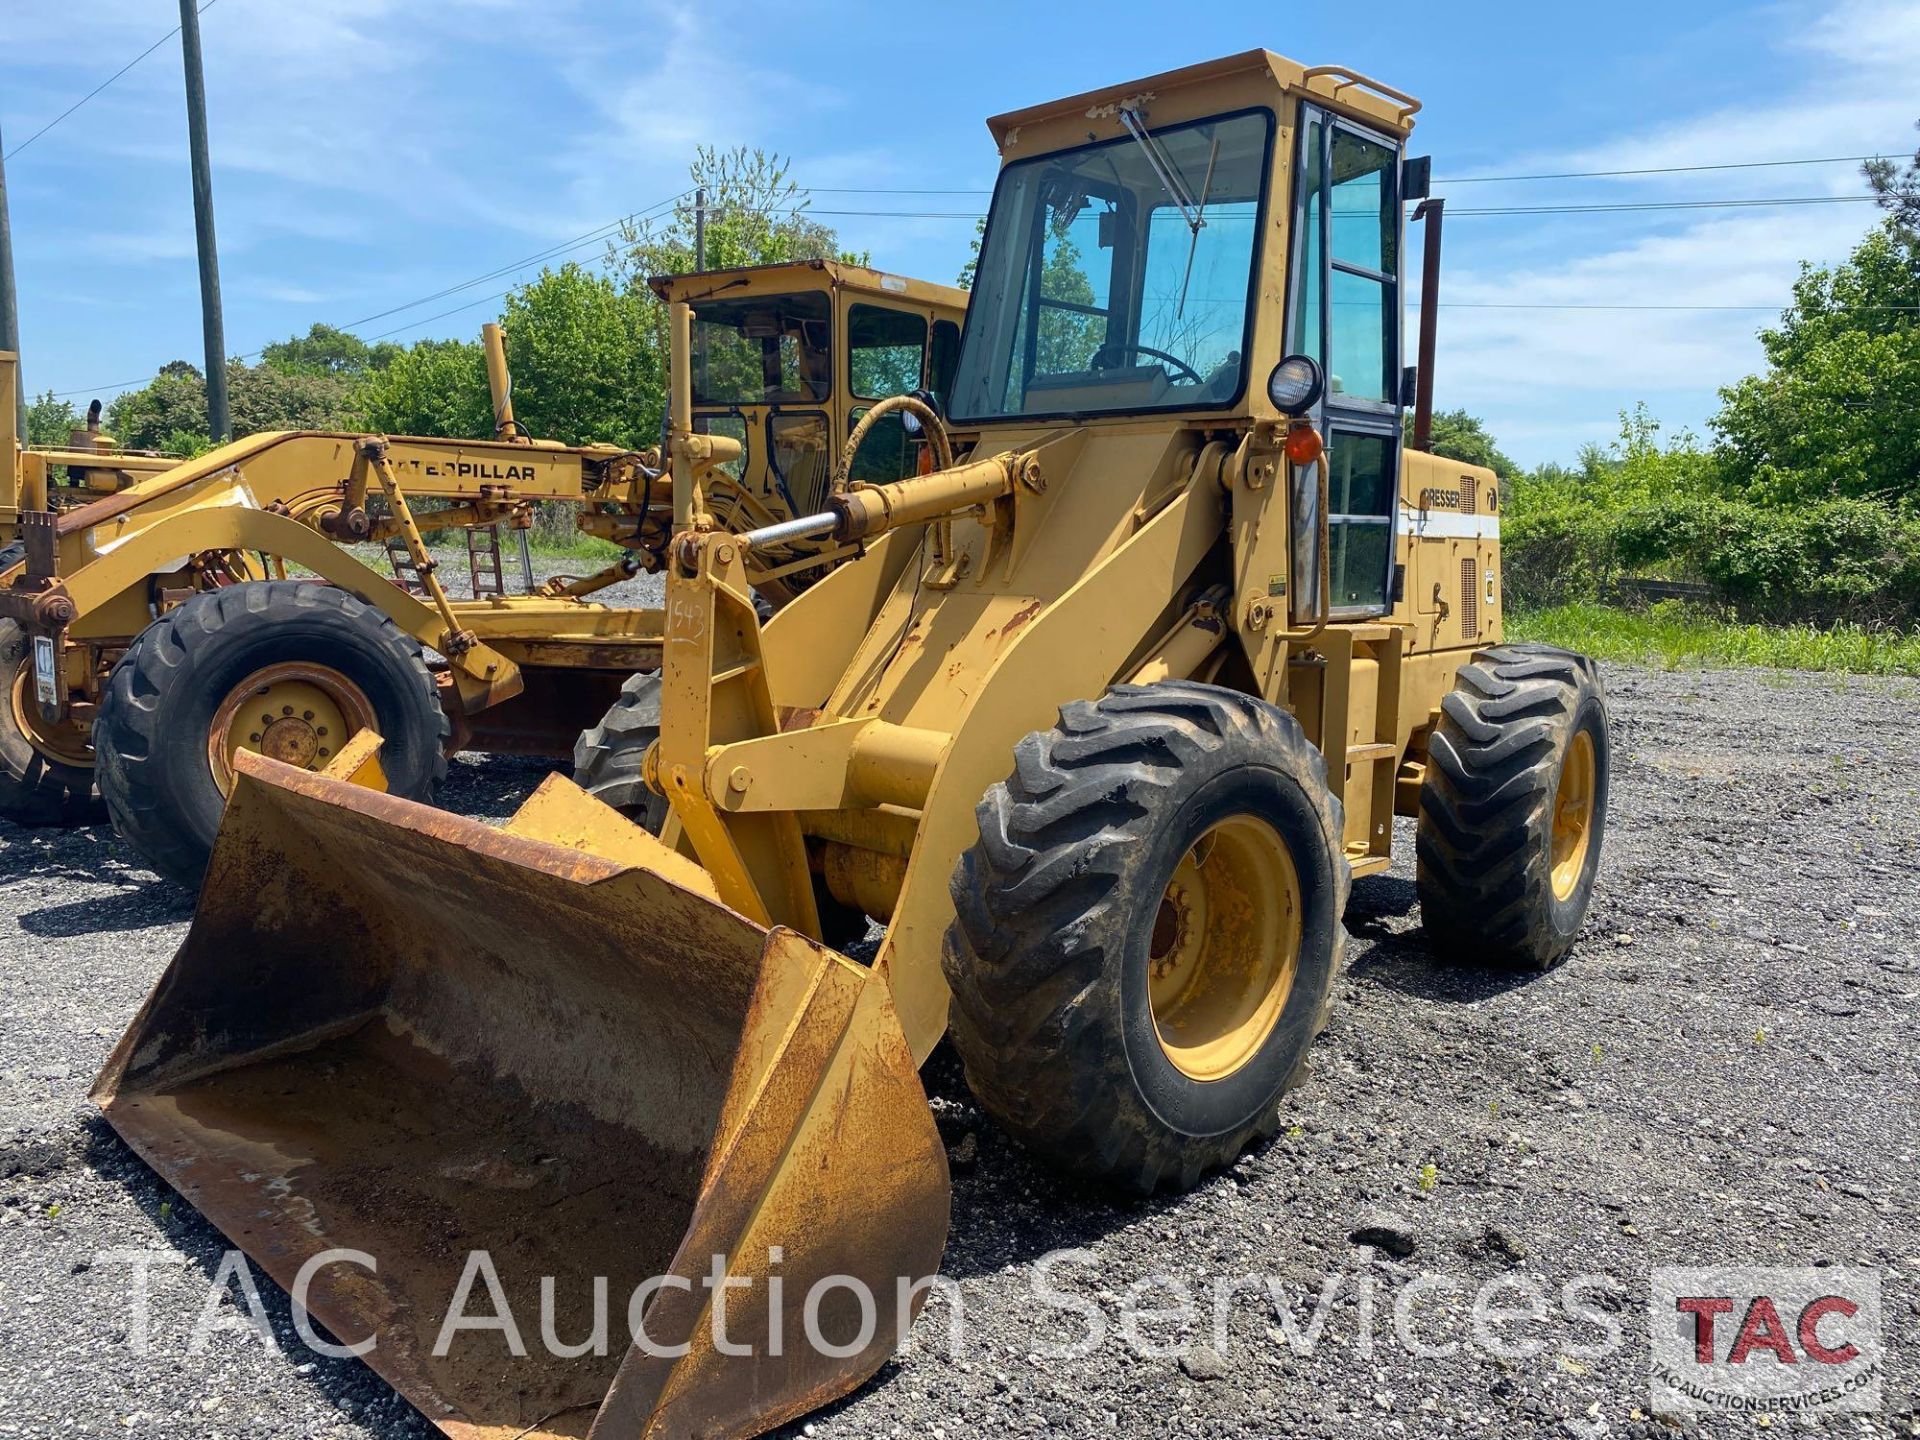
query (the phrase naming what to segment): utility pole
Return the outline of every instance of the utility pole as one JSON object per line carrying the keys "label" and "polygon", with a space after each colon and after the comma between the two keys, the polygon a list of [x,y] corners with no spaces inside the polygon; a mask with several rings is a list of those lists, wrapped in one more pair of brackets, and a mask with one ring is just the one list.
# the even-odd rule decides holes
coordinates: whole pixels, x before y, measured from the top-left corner
{"label": "utility pole", "polygon": [[706,267],[705,231],[706,227],[706,192],[703,186],[696,190],[695,213],[695,270],[702,273]]}
{"label": "utility pole", "polygon": [[193,194],[202,303],[209,437],[218,444],[231,436],[221,296],[215,238],[210,164],[208,146],[203,66],[197,0],[180,0],[181,31],[190,144]]}
{"label": "utility pole", "polygon": [[[20,349],[17,307],[17,297],[4,166],[4,143],[0,141],[0,349],[18,354]],[[21,367],[16,365],[15,372],[16,394],[16,427],[20,441],[24,446],[26,439],[26,413],[25,390]]]}

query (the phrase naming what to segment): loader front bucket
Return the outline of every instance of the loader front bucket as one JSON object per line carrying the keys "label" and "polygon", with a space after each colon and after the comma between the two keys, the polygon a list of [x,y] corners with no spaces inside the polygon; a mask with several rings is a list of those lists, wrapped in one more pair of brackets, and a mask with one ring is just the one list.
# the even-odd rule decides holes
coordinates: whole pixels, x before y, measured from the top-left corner
{"label": "loader front bucket", "polygon": [[460,1437],[754,1435],[849,1391],[880,1367],[917,1310],[943,1251],[950,1203],[945,1155],[883,980],[792,931],[762,929],[699,891],[704,872],[556,778],[503,830],[244,754],[188,937],[96,1082],[95,1100],[132,1147],[346,1346],[373,1341],[363,1358],[447,1434]]}

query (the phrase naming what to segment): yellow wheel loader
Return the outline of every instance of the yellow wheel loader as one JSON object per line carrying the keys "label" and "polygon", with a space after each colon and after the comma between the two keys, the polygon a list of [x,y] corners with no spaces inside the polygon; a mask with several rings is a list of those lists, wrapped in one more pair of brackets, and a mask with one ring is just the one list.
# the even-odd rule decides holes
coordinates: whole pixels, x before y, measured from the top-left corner
{"label": "yellow wheel loader", "polygon": [[[407,798],[428,799],[453,748],[569,756],[583,726],[608,708],[631,675],[657,666],[663,613],[591,603],[595,592],[659,565],[670,527],[670,485],[653,455],[529,440],[514,417],[500,331],[488,326],[486,347],[499,434],[488,442],[303,433],[252,436],[187,463],[108,454],[97,444],[64,455],[30,451],[1,473],[16,482],[0,511],[22,534],[19,553],[0,562],[0,659],[12,702],[0,710],[0,815],[20,823],[76,823],[106,809],[119,831],[162,873],[190,886],[200,878],[232,777],[232,755],[244,749],[318,771],[364,728],[385,737],[377,781]],[[878,397],[946,384],[957,349],[965,293],[845,264],[803,262],[659,279],[655,290],[694,313],[689,422],[714,457],[713,503],[725,523],[748,527],[817,510],[850,433]],[[524,541],[537,503],[575,502],[581,529],[619,544],[627,554],[594,576],[535,587]],[[757,552],[753,582],[770,605],[785,602],[854,547],[805,538]],[[911,474],[919,442],[895,424],[867,437],[856,458],[869,479]],[[437,530],[463,532],[473,599],[451,599],[424,539]],[[519,533],[526,594],[510,594],[500,552],[500,530]],[[357,541],[386,545],[397,585],[346,548]],[[48,484],[56,460],[86,483]],[[287,578],[292,565],[330,583]]]}
{"label": "yellow wheel loader", "polygon": [[[501,830],[243,752],[192,931],[95,1086],[108,1121],[175,1186],[450,1436],[752,1435],[820,1406],[873,1374],[917,1311],[945,1245],[949,1176],[916,1069],[949,1031],[983,1107],[1049,1161],[1133,1189],[1187,1185],[1275,1127],[1279,1102],[1323,1022],[1342,953],[1349,881],[1390,864],[1396,816],[1417,817],[1419,882],[1434,948],[1470,963],[1552,966],[1578,935],[1601,851],[1609,770],[1604,697],[1588,660],[1502,641],[1496,478],[1408,444],[1400,322],[1406,213],[1426,169],[1404,155],[1418,102],[1361,74],[1253,52],[1028,109],[990,122],[1002,158],[946,416],[908,396],[872,412],[914,417],[934,452],[932,472],[877,484],[833,483],[819,513],[738,534],[714,526],[707,437],[677,428],[658,735],[639,761],[659,834],[553,776]],[[763,624],[750,589],[754,556],[804,535],[864,549]],[[885,927],[870,961],[832,949],[821,897]],[[526,1343],[460,1321],[512,1314]],[[952,455],[942,418],[979,434],[967,458]],[[691,347],[692,314],[675,306],[675,353]],[[611,1295],[613,1342],[595,1328],[596,1295]],[[683,364],[672,414],[691,414]]]}

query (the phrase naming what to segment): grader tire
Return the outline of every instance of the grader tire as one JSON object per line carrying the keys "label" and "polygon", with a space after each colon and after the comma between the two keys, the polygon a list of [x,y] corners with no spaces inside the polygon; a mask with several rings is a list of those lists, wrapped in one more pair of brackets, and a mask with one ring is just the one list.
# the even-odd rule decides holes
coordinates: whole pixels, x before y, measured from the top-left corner
{"label": "grader tire", "polygon": [[[162,875],[190,888],[199,885],[226,802],[212,755],[216,727],[226,726],[239,743],[317,771],[364,720],[384,738],[379,760],[392,795],[427,801],[445,772],[450,726],[418,644],[381,611],[343,590],[317,583],[274,581],[235,585],[193,597],[145,630],[113,670],[93,728],[101,790],[116,829]],[[325,737],[290,713],[287,741],[255,743],[233,728],[279,719],[280,697],[314,693],[349,696],[339,704],[347,723],[330,726]],[[271,715],[254,717],[242,702],[243,692],[262,694],[272,692]]]}
{"label": "grader tire", "polygon": [[[0,621],[0,818],[25,827],[71,827],[99,821],[106,814],[96,788],[94,767],[65,760],[44,750],[31,733],[26,707],[35,704],[30,673],[27,636],[14,621]],[[0,552],[0,568],[4,568],[6,552]]]}
{"label": "grader tire", "polygon": [[1328,790],[1324,760],[1290,714],[1237,692],[1191,682],[1115,687],[1098,701],[1067,704],[1053,729],[1030,734],[1015,747],[1015,774],[989,791],[977,810],[981,839],[963,857],[951,883],[956,912],[943,958],[953,994],[951,1032],[976,1098],[1000,1124],[1049,1162],[1144,1193],[1166,1184],[1186,1188],[1277,1126],[1279,1103],[1326,1018],[1344,950],[1348,877],[1341,805]]}
{"label": "grader tire", "polygon": [[658,834],[670,811],[667,799],[647,786],[641,769],[647,749],[659,738],[662,677],[657,671],[631,675],[599,724],[582,732],[574,747],[575,783],[649,832]]}
{"label": "grader tire", "polygon": [[1417,828],[1416,870],[1423,925],[1436,951],[1451,962],[1545,971],[1563,960],[1584,923],[1604,836],[1609,776],[1609,744],[1603,687],[1595,664],[1586,657],[1544,645],[1514,644],[1484,650],[1460,670],[1432,736]]}

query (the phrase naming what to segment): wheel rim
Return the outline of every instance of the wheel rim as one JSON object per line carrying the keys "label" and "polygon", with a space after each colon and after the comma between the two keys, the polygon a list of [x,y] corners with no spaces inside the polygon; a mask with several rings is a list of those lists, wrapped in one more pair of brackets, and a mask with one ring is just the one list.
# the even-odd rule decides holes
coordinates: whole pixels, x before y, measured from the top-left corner
{"label": "wheel rim", "polygon": [[217,710],[209,734],[209,763],[222,795],[229,793],[233,778],[232,756],[242,750],[259,753],[309,771],[321,770],[352,735],[375,726],[374,709],[362,690],[345,676],[325,666],[293,662],[266,667],[248,676],[229,693]]}
{"label": "wheel rim", "polygon": [[1586,731],[1575,733],[1563,762],[1554,805],[1551,844],[1551,883],[1556,898],[1565,902],[1574,892],[1584,870],[1591,842],[1595,800],[1597,764],[1593,740]]}
{"label": "wheel rim", "polygon": [[15,725],[43,757],[61,764],[90,770],[93,765],[93,756],[86,732],[72,725],[49,725],[42,719],[33,692],[33,663],[28,659],[17,669],[10,687],[9,698]]}
{"label": "wheel rim", "polygon": [[1168,1062],[1191,1079],[1211,1082],[1234,1074],[1262,1048],[1286,1005],[1297,969],[1301,935],[1302,896],[1298,874],[1284,841],[1270,824],[1252,816],[1238,816],[1216,823],[1182,858],[1160,901],[1149,946],[1149,995],[1157,1037]]}

